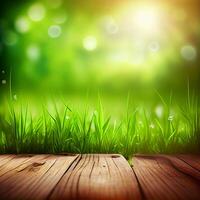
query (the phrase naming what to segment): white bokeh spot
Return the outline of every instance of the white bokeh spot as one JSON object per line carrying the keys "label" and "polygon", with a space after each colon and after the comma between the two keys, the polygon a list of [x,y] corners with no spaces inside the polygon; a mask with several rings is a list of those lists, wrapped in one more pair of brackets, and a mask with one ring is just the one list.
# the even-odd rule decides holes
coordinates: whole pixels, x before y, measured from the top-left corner
{"label": "white bokeh spot", "polygon": [[161,118],[163,115],[163,106],[161,105],[157,105],[155,109],[155,112],[158,118]]}
{"label": "white bokeh spot", "polygon": [[30,27],[30,23],[28,19],[25,17],[19,17],[15,22],[15,26],[17,31],[21,33],[25,33],[29,31]]}
{"label": "white bokeh spot", "polygon": [[3,85],[4,85],[8,82],[4,79],[1,81]]}
{"label": "white bokeh spot", "polygon": [[49,27],[48,31],[48,35],[52,38],[57,38],[61,35],[62,31],[61,27],[58,25],[53,25]]}
{"label": "white bokeh spot", "polygon": [[197,55],[197,51],[195,47],[191,45],[186,45],[182,47],[181,50],[181,55],[184,59],[188,61],[192,61],[196,59]]}
{"label": "white bokeh spot", "polygon": [[95,50],[97,46],[97,41],[95,37],[93,36],[88,36],[84,38],[83,41],[83,46],[86,50],[91,51]]}
{"label": "white bokeh spot", "polygon": [[34,4],[30,7],[28,11],[28,15],[32,21],[41,21],[44,17],[46,13],[45,6],[44,8],[43,4],[39,3],[36,3]]}
{"label": "white bokeh spot", "polygon": [[39,47],[35,44],[31,44],[31,45],[27,47],[26,51],[27,57],[31,60],[37,60],[40,56],[40,51]]}

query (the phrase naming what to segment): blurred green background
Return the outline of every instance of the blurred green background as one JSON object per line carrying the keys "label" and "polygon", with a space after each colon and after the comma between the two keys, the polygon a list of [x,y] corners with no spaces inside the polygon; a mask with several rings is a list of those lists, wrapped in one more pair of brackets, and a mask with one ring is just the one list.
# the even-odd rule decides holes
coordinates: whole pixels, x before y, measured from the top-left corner
{"label": "blurred green background", "polygon": [[199,152],[200,146],[200,103],[199,87],[200,81],[200,0],[37,0],[6,0],[0,7],[0,153],[22,153],[89,152],[110,152],[121,153],[127,157],[135,153],[147,153]]}
{"label": "blurred green background", "polygon": [[69,94],[74,93],[79,95],[84,94],[88,91],[101,91],[111,95],[125,93],[129,91],[144,92],[145,94],[153,88],[163,92],[171,90],[181,93],[186,88],[188,79],[192,88],[198,89],[200,81],[199,51],[200,43],[200,8],[198,0],[175,0],[171,1],[163,0],[156,1],[122,0],[42,0],[32,1],[18,0],[8,0],[1,4],[0,19],[0,77],[1,83],[0,88],[1,96],[9,91],[11,76],[12,80],[12,90],[17,94],[49,94],[54,93]]}

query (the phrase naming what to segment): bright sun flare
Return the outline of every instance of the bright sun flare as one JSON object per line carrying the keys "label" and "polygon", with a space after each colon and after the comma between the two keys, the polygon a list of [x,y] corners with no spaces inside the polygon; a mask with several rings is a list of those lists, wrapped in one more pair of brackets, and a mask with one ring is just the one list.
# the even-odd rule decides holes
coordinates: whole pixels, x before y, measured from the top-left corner
{"label": "bright sun flare", "polygon": [[158,14],[156,10],[151,8],[146,7],[144,8],[140,8],[136,9],[134,16],[134,22],[137,27],[144,30],[152,30],[156,28],[158,24],[158,18],[159,18]]}

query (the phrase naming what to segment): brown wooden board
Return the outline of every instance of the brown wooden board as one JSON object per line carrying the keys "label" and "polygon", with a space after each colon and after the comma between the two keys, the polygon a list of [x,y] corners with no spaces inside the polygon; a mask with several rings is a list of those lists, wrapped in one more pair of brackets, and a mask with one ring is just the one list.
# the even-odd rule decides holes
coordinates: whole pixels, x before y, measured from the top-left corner
{"label": "brown wooden board", "polygon": [[127,161],[121,155],[99,154],[88,154],[83,155],[0,155],[0,199],[34,200],[53,199],[58,199],[80,200],[84,199],[95,200],[109,200],[148,199],[157,200],[200,199],[200,157],[197,155],[176,155],[172,156],[166,155],[137,155],[133,157],[133,165],[132,169]]}
{"label": "brown wooden board", "polygon": [[149,156],[141,155],[137,155],[133,157],[133,170],[136,175],[141,188],[142,193],[144,199],[161,200],[174,200],[178,199],[183,200],[197,199],[196,200],[200,199],[200,189],[199,172],[186,163],[181,160],[176,156],[156,155]]}
{"label": "brown wooden board", "polygon": [[[0,170],[0,199],[21,199],[19,200],[28,199],[38,199],[36,200],[45,199],[100,199],[104,200],[109,199],[123,200],[134,199],[141,199],[141,196],[136,178],[128,162],[120,155],[113,155],[93,154],[91,155],[33,155],[26,155],[0,156],[0,167],[2,163]],[[12,160],[7,158],[12,157]]]}
{"label": "brown wooden board", "polygon": [[0,158],[0,170],[2,167],[3,166],[6,164],[16,156],[14,155],[1,155]]}
{"label": "brown wooden board", "polygon": [[[22,161],[21,165],[16,161],[18,166],[9,170],[9,171],[0,177],[0,199],[21,199],[19,200],[28,199],[46,199],[52,190],[56,185],[63,175],[78,156],[64,156],[42,155],[35,155],[37,156],[32,156],[26,164]],[[15,166],[14,159],[11,165]]]}
{"label": "brown wooden board", "polygon": [[92,155],[83,155],[78,163],[72,166],[68,173],[65,174],[59,183],[50,196],[50,199],[74,199],[81,200],[79,199],[98,200],[113,200],[111,199],[120,200],[128,200],[141,199],[141,195],[139,189],[138,184],[130,166],[126,160],[120,155],[108,155],[94,154]]}
{"label": "brown wooden board", "polygon": [[195,169],[199,171],[200,171],[200,154],[198,155],[193,155],[189,154],[191,155],[178,155],[177,157],[188,164],[189,165]]}
{"label": "brown wooden board", "polygon": [[25,165],[25,164],[30,162],[33,158],[32,159],[32,155],[13,155],[9,157],[8,158],[6,162],[4,162],[5,160],[4,158],[1,163],[3,162],[3,163],[0,167],[0,177],[1,177],[7,173],[13,170],[18,167]]}

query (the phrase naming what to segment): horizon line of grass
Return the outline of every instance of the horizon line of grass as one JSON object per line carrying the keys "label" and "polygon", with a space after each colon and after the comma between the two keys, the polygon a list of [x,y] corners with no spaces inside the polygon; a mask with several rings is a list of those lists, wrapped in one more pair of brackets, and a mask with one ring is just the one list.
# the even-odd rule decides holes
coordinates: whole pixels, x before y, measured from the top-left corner
{"label": "horizon line of grass", "polygon": [[200,120],[199,97],[188,90],[188,94],[184,105],[178,105],[177,101],[172,107],[172,92],[167,101],[157,93],[160,98],[163,110],[162,116],[157,116],[152,108],[131,105],[129,95],[127,98],[127,108],[124,112],[124,116],[118,120],[113,120],[112,115],[106,116],[100,98],[98,104],[97,109],[91,112],[88,104],[83,112],[73,110],[67,105],[63,103],[61,112],[53,101],[54,115],[43,105],[41,113],[40,112],[36,119],[27,107],[22,105],[20,110],[16,109],[13,100],[8,101],[8,112],[0,115],[0,153],[59,153],[63,152],[72,153],[119,153],[128,158],[135,153],[166,153],[199,152],[200,148]]}

